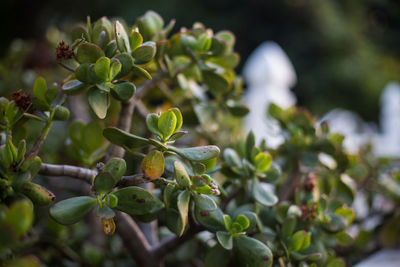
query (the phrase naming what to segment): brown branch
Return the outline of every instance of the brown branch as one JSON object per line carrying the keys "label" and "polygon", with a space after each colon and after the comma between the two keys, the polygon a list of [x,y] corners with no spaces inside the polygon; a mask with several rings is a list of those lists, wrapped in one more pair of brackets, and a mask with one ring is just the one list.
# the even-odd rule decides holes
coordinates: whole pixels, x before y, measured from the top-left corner
{"label": "brown branch", "polygon": [[[56,165],[52,164],[42,163],[41,170],[40,168],[39,174],[46,176],[65,176],[75,178],[86,182],[91,185],[94,177],[97,175],[97,171],[85,168],[68,165]],[[150,180],[145,178],[143,174],[134,174],[136,175],[123,176],[116,186],[124,187],[129,186],[135,186],[141,184],[150,182]]]}

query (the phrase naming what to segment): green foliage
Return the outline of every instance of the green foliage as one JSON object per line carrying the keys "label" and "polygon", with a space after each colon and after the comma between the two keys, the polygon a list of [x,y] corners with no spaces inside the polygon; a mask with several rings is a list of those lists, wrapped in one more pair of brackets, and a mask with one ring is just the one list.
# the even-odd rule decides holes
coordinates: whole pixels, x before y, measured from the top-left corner
{"label": "green foliage", "polygon": [[[64,255],[85,265],[106,264],[108,255],[118,259],[120,238],[111,237],[104,244],[111,247],[105,254],[78,242],[86,223],[85,217],[95,214],[108,237],[118,232],[138,265],[152,266],[163,260],[165,248],[170,252],[165,262],[204,261],[206,266],[344,266],[344,261],[337,256],[338,247],[342,253],[357,246],[357,253],[364,254],[362,244],[372,233],[349,234],[348,228],[359,225],[357,215],[351,207],[357,193],[372,177],[379,186],[375,188],[392,197],[395,204],[399,199],[397,166],[372,157],[369,149],[357,155],[347,154],[342,145],[344,137],[331,132],[326,124],[319,125],[307,111],[293,107],[285,110],[271,103],[267,112],[279,123],[284,141],[277,149],[268,148],[263,140],[259,145],[251,131],[244,138],[237,126],[250,109],[241,104],[242,85],[234,70],[240,59],[234,50],[235,38],[229,31],[214,32],[199,23],[169,36],[175,21],[166,24],[156,12],[149,11],[130,26],[121,21],[102,18],[92,24],[89,17],[85,26],[79,25],[72,30],[71,47],[61,42],[56,50],[59,63],[72,73],[59,85],[48,86],[44,78],[38,78],[33,85],[33,99],[21,91],[14,92],[12,100],[0,97],[0,224],[5,230],[0,242],[0,260],[15,254],[16,260],[36,264],[35,260],[17,257],[27,248],[45,235]],[[145,222],[157,221],[161,235],[176,235],[176,239],[155,244],[152,251],[140,251],[146,258],[140,257],[127,242],[126,230],[140,245],[142,234],[129,217],[117,216],[119,212],[128,214],[134,221]],[[55,119],[69,129],[65,148],[52,160],[80,166],[48,165],[42,143],[50,139],[48,135]],[[71,102],[66,103],[67,95],[77,95],[72,101],[78,101],[84,93],[96,118],[85,123],[78,120],[70,121],[70,111],[73,118],[80,117]],[[398,215],[387,212],[379,236],[383,244],[394,245],[399,242],[392,237],[400,233],[396,223]],[[34,213],[30,199],[35,206],[48,206],[57,194],[62,199],[49,207],[50,220],[44,215],[35,227],[44,227],[43,231],[31,230]],[[51,181],[53,176],[70,176],[90,184],[86,190],[81,185],[71,190],[57,180]],[[54,265],[63,265],[62,261],[38,246],[41,261],[53,256]],[[35,122],[43,128],[36,135],[27,129]],[[200,231],[209,231],[206,241],[202,235],[192,238]],[[321,156],[329,158],[332,164],[326,163]],[[138,110],[130,117],[135,104]],[[191,241],[181,245],[181,239]],[[130,153],[123,159],[125,150]],[[72,226],[63,228],[59,224]],[[179,250],[171,253],[179,245]],[[142,247],[148,250],[145,242]]]}

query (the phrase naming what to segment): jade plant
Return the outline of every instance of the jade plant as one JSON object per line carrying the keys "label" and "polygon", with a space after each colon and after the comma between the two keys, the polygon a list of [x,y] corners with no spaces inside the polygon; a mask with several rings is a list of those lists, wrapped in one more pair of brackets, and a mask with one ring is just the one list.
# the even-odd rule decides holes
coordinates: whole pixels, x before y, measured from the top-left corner
{"label": "jade plant", "polygon": [[[173,34],[174,20],[166,24],[160,15],[150,10],[135,21],[135,25],[127,25],[124,21],[103,17],[94,22],[90,19],[72,28],[69,39],[61,40],[55,50],[57,63],[70,73],[50,86],[43,77],[36,78],[32,90],[14,92],[10,98],[0,97],[0,224],[5,230],[0,239],[0,261],[13,266],[67,265],[72,261],[82,265],[98,265],[134,263],[138,266],[175,266],[179,264],[214,266],[343,266],[354,259],[343,257],[366,235],[352,233],[349,229],[360,224],[352,207],[358,189],[367,187],[367,180],[398,173],[389,160],[383,164],[372,156],[350,155],[343,147],[343,136],[330,132],[327,123],[320,123],[306,111],[293,107],[286,110],[271,104],[267,114],[278,121],[284,141],[277,149],[268,148],[265,141],[257,143],[254,134],[238,126],[249,109],[241,103],[242,81],[233,71],[239,62],[239,55],[234,51],[235,37],[230,31],[215,32],[198,22]],[[65,144],[50,161],[44,143],[52,138]],[[390,213],[382,235],[388,236],[398,215]],[[66,140],[50,135],[53,125],[59,125],[67,134]],[[398,193],[382,181],[378,188],[384,195],[388,190],[398,202]],[[89,240],[97,240],[92,246],[81,245]],[[91,107],[82,111],[77,105]],[[359,256],[367,252],[358,248]]]}

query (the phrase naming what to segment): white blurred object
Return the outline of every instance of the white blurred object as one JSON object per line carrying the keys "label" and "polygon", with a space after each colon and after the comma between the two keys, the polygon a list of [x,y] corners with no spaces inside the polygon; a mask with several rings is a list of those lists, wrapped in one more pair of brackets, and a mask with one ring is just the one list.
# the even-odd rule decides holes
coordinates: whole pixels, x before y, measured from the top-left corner
{"label": "white blurred object", "polygon": [[385,88],[382,94],[381,99],[381,124],[382,134],[374,136],[374,153],[379,156],[400,157],[400,84],[396,82],[390,82]]}
{"label": "white blurred object", "polygon": [[400,250],[390,249],[384,249],[372,255],[363,261],[355,265],[354,267],[374,267],[378,266],[387,267],[396,267],[400,266]]}
{"label": "white blurred object", "polygon": [[258,142],[265,138],[268,146],[274,148],[283,142],[283,138],[279,133],[279,128],[277,122],[271,118],[267,118],[267,110],[270,103],[274,103],[285,109],[296,104],[296,97],[289,89],[293,87],[297,80],[293,65],[285,53],[278,44],[271,42],[264,42],[252,53],[245,64],[243,74],[248,86],[245,96],[245,104],[250,107],[250,112],[245,119],[245,129],[253,131]]}
{"label": "white blurred object", "polygon": [[337,132],[346,136],[344,143],[344,145],[349,152],[353,153],[357,152],[360,146],[368,142],[372,142],[375,156],[400,157],[400,85],[395,82],[390,82],[385,88],[381,96],[381,116],[380,120],[381,130],[380,134],[374,125],[366,123],[356,114],[350,111],[339,109],[335,109],[326,114],[320,121],[327,121],[330,127],[331,132]]}

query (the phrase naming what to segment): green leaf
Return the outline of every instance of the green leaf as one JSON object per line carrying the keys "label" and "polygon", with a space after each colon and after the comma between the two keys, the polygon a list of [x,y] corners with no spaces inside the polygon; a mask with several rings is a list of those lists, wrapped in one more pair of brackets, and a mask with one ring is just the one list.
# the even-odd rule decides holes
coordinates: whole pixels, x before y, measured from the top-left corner
{"label": "green leaf", "polygon": [[112,40],[105,46],[104,51],[106,56],[110,58],[112,58],[116,53],[118,49],[118,46],[116,40]]}
{"label": "green leaf", "polygon": [[109,80],[110,64],[110,59],[106,57],[100,57],[96,62],[94,66],[94,70],[97,76],[103,81],[107,81]]}
{"label": "green leaf", "polygon": [[243,117],[247,115],[250,111],[250,110],[247,106],[241,105],[235,105],[237,104],[231,105],[227,104],[228,111],[234,116],[239,117]]}
{"label": "green leaf", "polygon": [[56,88],[52,88],[48,89],[45,93],[45,98],[46,102],[50,105],[54,100],[57,97],[58,93],[58,89]]}
{"label": "green leaf", "polygon": [[115,209],[125,212],[131,215],[142,215],[151,213],[158,210],[164,206],[162,202],[152,194],[144,189],[139,187],[131,186],[133,187],[128,187],[112,192],[118,199],[118,204]]}
{"label": "green leaf", "polygon": [[110,103],[109,96],[107,93],[94,87],[89,91],[88,96],[88,98],[89,104],[93,111],[96,115],[98,118],[103,119],[106,117],[108,108]]}
{"label": "green leaf", "polygon": [[147,115],[146,120],[146,124],[149,131],[155,135],[160,137],[161,139],[162,135],[158,128],[158,121],[159,117],[158,115],[154,113],[151,113]]}
{"label": "green leaf", "polygon": [[105,137],[112,143],[131,150],[144,147],[150,144],[148,140],[146,139],[129,133],[114,127],[110,127],[105,129],[104,129],[103,133],[104,137]]}
{"label": "green leaf", "polygon": [[278,199],[276,195],[272,192],[267,191],[259,182],[258,179],[254,178],[252,182],[252,193],[255,200],[265,206],[271,206],[275,205],[278,201]]}
{"label": "green leaf", "polygon": [[228,80],[224,77],[223,76],[218,74],[213,71],[206,70],[202,70],[202,75],[204,84],[206,84],[210,91],[214,93],[225,93],[228,89],[230,85]]}
{"label": "green leaf", "polygon": [[160,177],[164,172],[164,164],[165,160],[164,159],[163,152],[161,152],[157,150],[151,150],[145,157],[142,161],[141,165],[141,169],[144,173],[145,175],[151,179],[155,179]]}
{"label": "green leaf", "polygon": [[53,119],[56,120],[61,121],[65,121],[69,119],[70,113],[69,109],[63,106],[57,105],[54,110],[54,114]]}
{"label": "green leaf", "polygon": [[210,197],[206,195],[202,194],[193,194],[194,200],[194,201],[196,208],[201,210],[202,211],[213,211],[217,209],[217,206],[214,200]]}
{"label": "green leaf", "polygon": [[65,94],[70,95],[74,95],[79,94],[86,90],[88,87],[86,84],[78,80],[70,80],[62,85],[62,89]]}
{"label": "green leaf", "polygon": [[253,132],[251,130],[247,136],[246,141],[246,155],[247,159],[251,160],[251,154],[255,145],[255,137]]}
{"label": "green leaf", "polygon": [[273,262],[273,255],[270,249],[264,244],[260,241],[246,236],[241,236],[234,237],[233,242],[234,240],[233,249],[234,255],[237,261],[238,266],[264,267],[271,267]]}
{"label": "green leaf", "polygon": [[353,244],[354,243],[354,239],[348,234],[344,231],[337,233],[335,236],[339,244],[339,245],[344,246],[349,246]]}
{"label": "green leaf", "polygon": [[250,222],[249,219],[245,216],[241,214],[239,214],[236,218],[235,222],[239,223],[244,231],[246,229],[250,226]]}
{"label": "green leaf", "polygon": [[142,35],[138,32],[137,31],[133,31],[130,37],[130,42],[131,50],[134,51],[143,43],[143,39]]}
{"label": "green leaf", "polygon": [[355,216],[354,212],[351,208],[347,207],[341,207],[335,210],[335,214],[341,216],[346,219],[346,223],[347,227],[350,226],[353,221]]}
{"label": "green leaf", "polygon": [[224,55],[225,56],[211,58],[210,61],[224,68],[228,69],[232,69],[236,67],[239,63],[240,62],[240,58],[239,54],[235,53],[230,53],[232,54]]}
{"label": "green leaf", "polygon": [[110,193],[109,195],[108,193],[109,199],[108,204],[110,208],[115,208],[113,207],[117,206],[118,202],[118,199],[114,194]]}
{"label": "green leaf", "polygon": [[220,208],[219,210],[218,208],[212,211],[204,210],[202,210],[198,205],[196,206],[195,207],[195,217],[198,223],[205,227],[207,230],[215,232],[218,231],[223,231],[224,229],[223,213]]}
{"label": "green leaf", "polygon": [[128,35],[125,30],[124,26],[117,20],[116,22],[115,20],[115,36],[119,50],[122,52],[129,52],[131,51],[129,39]]}
{"label": "green leaf", "polygon": [[223,231],[219,231],[216,233],[217,239],[220,245],[224,248],[228,250],[231,250],[233,247],[233,239],[231,235],[227,232]]}
{"label": "green leaf", "polygon": [[226,214],[224,216],[223,214],[224,225],[226,230],[229,231],[230,231],[232,224],[232,220],[230,216]]}
{"label": "green leaf", "polygon": [[241,168],[242,164],[239,156],[236,151],[230,148],[228,148],[224,150],[223,156],[225,161],[228,166],[233,167],[237,167]]}
{"label": "green leaf", "polygon": [[25,195],[30,198],[35,205],[44,206],[49,204],[55,199],[55,195],[50,191],[42,186],[38,184],[30,182],[26,182],[28,183],[24,183],[21,189],[21,192]]}
{"label": "green leaf", "polygon": [[310,242],[310,234],[303,230],[299,230],[301,231],[297,231],[291,238],[289,242],[288,249],[290,251],[296,251],[305,249],[309,246]]}
{"label": "green leaf", "polygon": [[341,216],[333,214],[330,215],[330,220],[327,222],[322,224],[323,228],[327,231],[331,233],[337,233],[342,231],[346,228],[346,224],[347,222],[345,218]]}
{"label": "green leaf", "polygon": [[167,149],[176,153],[180,156],[186,159],[193,161],[205,161],[210,159],[215,158],[219,155],[220,151],[218,147],[217,146],[209,145],[211,146],[206,146],[187,148],[178,148],[170,146]]}
{"label": "green leaf", "polygon": [[282,232],[282,238],[285,240],[289,240],[289,237],[291,237],[296,226],[297,222],[297,218],[295,217],[290,217],[286,218],[282,225],[281,234]]}
{"label": "green leaf", "polygon": [[139,64],[143,64],[148,62],[152,60],[154,57],[156,53],[156,45],[155,43],[150,41],[151,42],[145,42],[134,51],[132,52],[132,56],[136,59],[135,63]]}
{"label": "green leaf", "polygon": [[163,200],[166,206],[166,208],[170,208],[174,203],[172,203],[173,199],[173,194],[176,190],[176,188],[173,184],[169,183],[168,183],[163,192]]}
{"label": "green leaf", "polygon": [[[96,150],[100,148],[102,144],[104,139],[102,135],[102,130],[101,126],[97,123],[93,121],[81,128],[81,137],[80,135],[81,141],[79,143],[82,149],[89,155],[93,154]],[[81,127],[77,125],[76,127]]]}
{"label": "green leaf", "polygon": [[172,208],[170,208],[166,210],[166,224],[169,230],[179,236],[181,236],[185,229],[179,212],[176,210]]}
{"label": "green leaf", "polygon": [[35,82],[33,88],[33,93],[36,98],[38,98],[47,103],[46,99],[45,94],[47,90],[47,85],[45,79],[41,77],[38,77]]}
{"label": "green leaf", "polygon": [[125,52],[123,53],[121,53],[115,56],[115,60],[116,58],[122,65],[122,67],[120,72],[117,77],[121,77],[126,75],[131,71],[133,70],[134,65],[134,61],[132,57],[129,53]]}
{"label": "green leaf", "polygon": [[82,135],[85,124],[81,121],[75,121],[71,123],[69,127],[68,135],[72,142],[79,146],[81,145],[82,139]]}
{"label": "green leaf", "polygon": [[182,231],[177,235],[181,236],[182,235],[187,224],[188,219],[188,215],[190,198],[190,191],[186,190],[185,190],[178,194],[177,205],[182,223]]}
{"label": "green leaf", "polygon": [[183,164],[179,161],[175,161],[174,164],[174,177],[175,179],[179,185],[187,188],[191,186],[191,181],[189,176]]}
{"label": "green leaf", "polygon": [[121,101],[128,101],[134,94],[136,90],[136,88],[134,84],[130,82],[124,82],[116,84],[115,85],[115,86],[111,88],[111,92],[114,98],[115,98]]}
{"label": "green leaf", "polygon": [[125,160],[121,158],[112,158],[106,163],[103,170],[105,171],[103,172],[109,172],[113,174],[117,182],[120,181],[120,180],[125,173],[127,168]]}
{"label": "green leaf", "polygon": [[64,200],[57,203],[51,207],[49,211],[52,218],[56,220],[58,223],[66,225],[73,224],[79,221],[89,213],[97,204],[97,200],[94,198],[86,196],[79,196],[81,197],[76,197]]}
{"label": "green leaf", "polygon": [[97,192],[101,194],[105,194],[109,192],[115,185],[117,181],[113,174],[110,172],[102,172],[95,177],[94,182],[94,187]]}
{"label": "green leaf", "polygon": [[83,43],[78,46],[76,54],[76,58],[79,63],[95,63],[100,57],[104,57],[105,55],[102,49],[98,46],[92,43]]}
{"label": "green leaf", "polygon": [[173,134],[176,127],[177,119],[173,111],[167,111],[162,113],[158,120],[158,128],[161,133],[162,133],[164,140],[168,139],[169,136]]}
{"label": "green leaf", "polygon": [[39,171],[41,167],[42,162],[40,158],[41,157],[35,156],[33,157],[29,157],[25,159],[21,167],[22,172],[29,171],[31,175],[31,177],[35,177]]}
{"label": "green leaf", "polygon": [[151,39],[152,36],[156,33],[162,30],[163,26],[164,26],[164,22],[161,16],[155,12],[150,10],[146,12],[143,16],[138,19],[137,24],[139,28],[139,32],[142,33],[144,39],[147,40]]}
{"label": "green leaf", "polygon": [[133,65],[132,70],[133,73],[138,76],[141,77],[151,80],[152,80],[152,77],[146,69],[145,71],[145,69],[135,65]]}
{"label": "green leaf", "polygon": [[122,66],[118,59],[113,59],[111,62],[111,64],[109,76],[109,80],[111,81],[120,73]]}
{"label": "green leaf", "polygon": [[174,107],[176,108],[172,108],[168,110],[171,111],[172,111],[176,117],[177,121],[176,119],[176,126],[174,132],[176,132],[182,127],[183,119],[181,112],[178,108]]}
{"label": "green leaf", "polygon": [[326,266],[327,267],[345,267],[346,265],[343,259],[339,258],[334,258],[330,260],[329,260]]}
{"label": "green leaf", "polygon": [[223,248],[217,243],[214,247],[210,249],[206,255],[204,265],[206,267],[227,267],[229,266],[230,256],[230,251],[226,250]]}
{"label": "green leaf", "polygon": [[272,158],[269,153],[260,152],[255,156],[254,160],[254,164],[256,168],[257,171],[263,172],[269,169],[270,166],[272,162]]}
{"label": "green leaf", "polygon": [[4,223],[8,225],[13,229],[15,234],[18,238],[24,235],[31,228],[33,221],[34,217],[34,213],[33,206],[28,200],[20,200],[12,203],[3,220]]}

